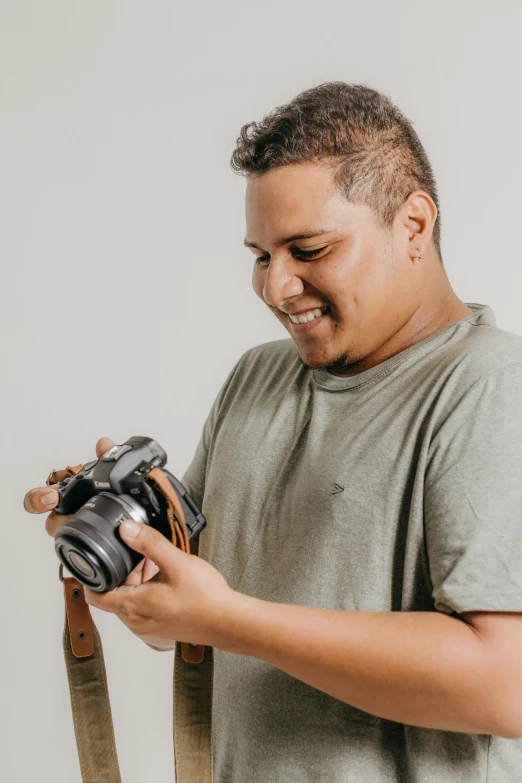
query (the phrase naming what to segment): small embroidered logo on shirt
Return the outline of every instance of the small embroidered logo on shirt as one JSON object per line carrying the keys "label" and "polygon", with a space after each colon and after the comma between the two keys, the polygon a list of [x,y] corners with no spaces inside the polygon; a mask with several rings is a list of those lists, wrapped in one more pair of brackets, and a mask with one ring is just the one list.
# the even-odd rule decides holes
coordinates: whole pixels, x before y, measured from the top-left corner
{"label": "small embroidered logo on shirt", "polygon": [[332,492],[332,494],[338,494],[344,491],[344,487],[343,487],[337,483],[334,483],[334,488]]}

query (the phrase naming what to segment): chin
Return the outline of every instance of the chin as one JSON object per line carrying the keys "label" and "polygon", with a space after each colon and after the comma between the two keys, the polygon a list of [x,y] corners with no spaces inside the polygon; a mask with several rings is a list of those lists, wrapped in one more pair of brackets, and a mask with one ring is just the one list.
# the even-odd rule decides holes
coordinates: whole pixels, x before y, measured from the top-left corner
{"label": "chin", "polygon": [[338,353],[334,352],[328,353],[324,351],[299,353],[303,365],[311,369],[324,369],[334,374],[341,375],[349,375],[360,370],[361,361],[365,360],[361,357],[355,357],[347,352]]}
{"label": "chin", "polygon": [[327,369],[337,358],[334,354],[330,355],[326,354],[324,351],[302,352],[298,350],[300,358],[303,365],[311,369]]}

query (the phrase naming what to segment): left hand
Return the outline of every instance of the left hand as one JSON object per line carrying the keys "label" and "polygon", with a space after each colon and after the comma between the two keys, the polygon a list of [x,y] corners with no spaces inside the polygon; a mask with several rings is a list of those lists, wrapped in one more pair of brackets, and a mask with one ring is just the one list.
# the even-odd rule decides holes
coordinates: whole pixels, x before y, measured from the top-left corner
{"label": "left hand", "polygon": [[114,614],[135,634],[143,640],[152,644],[168,645],[176,641],[215,646],[222,635],[224,617],[236,594],[217,570],[201,558],[181,551],[159,532],[147,525],[132,523],[139,530],[135,538],[128,534],[128,522],[122,522],[119,529],[123,541],[146,558],[158,572],[146,581],[131,584],[129,581],[109,592],[103,594],[84,588],[86,603]]}

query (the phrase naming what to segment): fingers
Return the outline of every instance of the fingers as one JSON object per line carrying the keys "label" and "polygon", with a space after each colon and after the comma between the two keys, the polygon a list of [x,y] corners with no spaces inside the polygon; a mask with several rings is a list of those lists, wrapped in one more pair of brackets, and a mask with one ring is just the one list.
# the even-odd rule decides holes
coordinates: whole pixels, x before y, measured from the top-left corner
{"label": "fingers", "polygon": [[96,455],[99,460],[110,448],[115,445],[114,441],[107,437],[102,437],[97,441],[96,446]]}
{"label": "fingers", "polygon": [[160,570],[158,566],[155,562],[148,558],[145,558],[145,565],[143,570],[142,581],[146,582],[150,580],[160,572]]}
{"label": "fingers", "polygon": [[45,487],[32,489],[26,495],[24,499],[24,507],[27,512],[35,514],[51,512],[47,518],[45,524],[45,529],[49,535],[54,536],[59,529],[68,522],[72,515],[67,515],[59,514],[52,510],[57,504],[59,497],[58,492],[53,488],[58,485],[52,485]]}
{"label": "fingers", "polygon": [[126,585],[134,585],[132,586],[140,585],[148,581],[152,578],[159,572],[159,568],[153,561],[148,558],[143,558],[138,564],[128,575],[123,584]]}
{"label": "fingers", "polygon": [[120,535],[123,541],[128,544],[131,548],[148,558],[158,565],[161,571],[166,571],[179,559],[186,556],[191,557],[174,546],[163,534],[148,525],[135,523],[131,520],[125,520],[120,524],[119,529]]}
{"label": "fingers", "polygon": [[146,559],[142,559],[128,575],[122,584],[127,585],[140,585],[142,582],[142,576],[144,568],[145,560]]}
{"label": "fingers", "polygon": [[45,524],[46,531],[50,536],[54,536],[58,530],[68,522],[72,515],[67,515],[59,514],[52,510],[57,504],[59,499],[59,495],[56,489],[57,483],[49,486],[31,489],[25,496],[23,501],[24,509],[28,512],[34,514],[47,513],[51,512],[47,518]]}
{"label": "fingers", "polygon": [[120,616],[125,606],[129,611],[132,605],[132,600],[135,595],[135,586],[123,584],[111,591],[104,593],[95,592],[84,586],[84,592],[86,603],[107,612],[115,613]]}
{"label": "fingers", "polygon": [[50,536],[54,536],[71,518],[74,515],[70,514],[66,515],[58,514],[53,511],[47,518],[45,523],[45,527],[46,531]]}
{"label": "fingers", "polygon": [[54,484],[49,486],[36,488],[31,489],[25,496],[23,501],[24,509],[30,513],[36,514],[50,512],[57,505],[59,498],[56,488],[58,484]]}

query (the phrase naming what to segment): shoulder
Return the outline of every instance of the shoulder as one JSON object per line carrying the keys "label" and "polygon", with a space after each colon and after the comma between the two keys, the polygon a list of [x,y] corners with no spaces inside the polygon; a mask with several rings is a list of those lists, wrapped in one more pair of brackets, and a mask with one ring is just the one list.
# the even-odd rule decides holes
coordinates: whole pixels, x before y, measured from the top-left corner
{"label": "shoulder", "polygon": [[244,352],[236,366],[237,374],[241,377],[249,376],[259,378],[260,376],[267,377],[272,380],[284,373],[292,372],[303,365],[293,341],[289,338],[264,343],[253,347]]}
{"label": "shoulder", "polygon": [[512,332],[499,328],[495,325],[478,323],[468,326],[467,331],[460,339],[450,340],[443,346],[441,360],[448,371],[448,376],[463,389],[469,388],[477,382],[495,378],[501,373],[522,377],[522,336]]}
{"label": "shoulder", "polygon": [[242,359],[246,365],[252,366],[263,366],[270,365],[274,362],[280,362],[287,363],[290,361],[298,360],[298,353],[294,343],[290,338],[267,342],[250,348],[243,354]]}
{"label": "shoulder", "polygon": [[293,341],[289,338],[264,343],[250,348],[243,353],[229,376],[228,391],[228,401],[237,400],[239,396],[244,402],[250,399],[253,403],[261,394],[265,400],[269,397],[276,397],[283,391],[287,391],[297,383],[306,382],[310,370],[303,364]]}
{"label": "shoulder", "polygon": [[433,391],[435,403],[432,409],[434,433],[447,421],[455,426],[472,425],[485,416],[491,422],[496,417],[508,418],[522,425],[522,336],[499,328],[494,324],[461,324],[447,342],[441,347],[430,364],[427,379]]}
{"label": "shoulder", "polygon": [[471,328],[467,342],[466,347],[475,365],[482,370],[498,368],[512,364],[522,362],[522,336],[495,326],[477,324]]}

